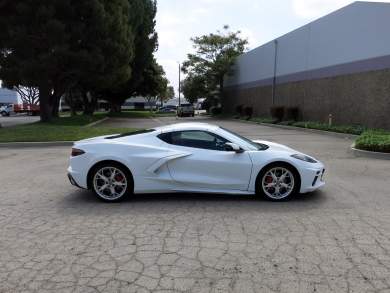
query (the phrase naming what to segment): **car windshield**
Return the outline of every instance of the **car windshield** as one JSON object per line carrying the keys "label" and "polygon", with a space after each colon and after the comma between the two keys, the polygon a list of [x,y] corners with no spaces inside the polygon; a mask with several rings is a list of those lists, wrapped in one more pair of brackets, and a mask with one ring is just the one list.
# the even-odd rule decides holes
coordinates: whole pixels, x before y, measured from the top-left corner
{"label": "car windshield", "polygon": [[222,130],[234,136],[248,145],[251,149],[252,150],[259,150],[257,151],[265,150],[269,148],[270,147],[264,144],[256,143],[249,139],[234,132],[229,130],[222,127],[219,128],[222,129]]}

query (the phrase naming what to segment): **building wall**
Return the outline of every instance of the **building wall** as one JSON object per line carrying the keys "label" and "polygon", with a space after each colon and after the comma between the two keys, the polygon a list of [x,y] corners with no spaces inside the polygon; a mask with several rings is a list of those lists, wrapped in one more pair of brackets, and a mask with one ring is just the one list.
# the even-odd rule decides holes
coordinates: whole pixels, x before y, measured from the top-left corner
{"label": "building wall", "polygon": [[[301,119],[304,120],[327,122],[329,114],[332,114],[334,123],[339,124],[355,124],[364,125],[368,127],[390,129],[390,69],[382,70],[311,80],[301,81],[282,84],[278,84],[275,89],[275,105],[280,105],[288,107],[299,107]],[[260,86],[249,88],[231,88],[225,91],[224,108],[225,112],[234,113],[236,105],[246,105],[254,108],[254,114],[260,116],[270,116],[270,108],[272,105],[272,86]]]}
{"label": "building wall", "polygon": [[333,114],[335,123],[351,123],[362,124],[372,127],[383,127],[390,128],[390,93],[389,89],[390,79],[390,39],[387,34],[390,23],[390,3],[356,2],[251,51],[239,57],[230,74],[225,80],[225,95],[228,99],[223,103],[226,109],[233,112],[236,105],[253,105],[255,115],[269,115],[269,109],[272,103],[272,88],[274,76],[276,81],[275,105],[298,106],[301,110],[303,119],[321,121],[326,121],[329,114]]}
{"label": "building wall", "polygon": [[18,95],[16,91],[7,89],[5,88],[0,88],[0,104],[15,104],[19,103]]}
{"label": "building wall", "polygon": [[[279,82],[290,81],[292,76],[299,80],[304,79],[317,78],[317,76],[303,75],[308,72],[324,72],[320,69],[331,68],[345,64],[354,64],[366,60],[375,60],[380,57],[385,63],[366,63],[364,67],[357,68],[349,67],[347,73],[355,73],[362,70],[379,70],[389,67],[390,57],[390,39],[388,35],[388,28],[390,24],[390,3],[357,2],[306,25],[260,47],[240,56],[232,70],[232,74],[225,79],[225,86],[245,85],[250,86],[254,83],[265,85],[271,85],[275,73],[278,78]],[[332,76],[337,75],[338,71],[331,71],[326,74]],[[275,71],[275,53],[277,54]],[[275,40],[278,44],[275,49]]]}

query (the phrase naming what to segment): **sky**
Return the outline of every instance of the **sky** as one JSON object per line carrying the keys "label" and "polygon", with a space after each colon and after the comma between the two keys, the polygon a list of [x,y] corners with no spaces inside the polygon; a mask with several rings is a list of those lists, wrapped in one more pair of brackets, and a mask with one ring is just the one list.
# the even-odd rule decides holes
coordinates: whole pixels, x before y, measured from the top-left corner
{"label": "sky", "polygon": [[[190,38],[221,30],[224,25],[229,25],[232,31],[241,31],[243,37],[247,38],[249,42],[248,48],[252,49],[289,32],[316,19],[354,2],[349,0],[158,0],[157,25],[156,29],[159,35],[159,48],[156,54],[158,62],[163,66],[169,80],[174,87],[177,95],[178,81],[178,64],[186,59],[187,54],[193,50]],[[385,0],[384,2],[390,2],[390,0]]]}

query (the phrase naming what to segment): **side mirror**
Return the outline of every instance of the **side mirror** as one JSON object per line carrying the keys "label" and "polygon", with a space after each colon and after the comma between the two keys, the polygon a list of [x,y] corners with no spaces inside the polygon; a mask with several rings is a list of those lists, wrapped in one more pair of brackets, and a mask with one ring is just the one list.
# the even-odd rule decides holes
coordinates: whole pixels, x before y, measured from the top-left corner
{"label": "side mirror", "polygon": [[233,151],[237,153],[241,153],[244,152],[240,147],[240,146],[234,143],[226,143],[224,146],[225,150],[228,151]]}

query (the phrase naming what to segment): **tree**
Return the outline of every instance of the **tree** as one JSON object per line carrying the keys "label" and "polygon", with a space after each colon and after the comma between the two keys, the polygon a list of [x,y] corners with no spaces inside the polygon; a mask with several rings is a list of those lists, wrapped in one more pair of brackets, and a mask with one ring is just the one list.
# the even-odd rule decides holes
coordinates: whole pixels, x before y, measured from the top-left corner
{"label": "tree", "polygon": [[38,88],[34,87],[16,86],[14,88],[18,93],[23,103],[31,105],[38,105],[39,103],[39,92]]}
{"label": "tree", "polygon": [[191,39],[196,52],[193,54],[188,54],[188,60],[183,63],[183,72],[189,74],[183,84],[184,86],[183,92],[187,93],[189,99],[204,97],[211,98],[216,96],[220,98],[223,91],[224,79],[229,72],[237,57],[246,50],[247,40],[240,37],[240,31],[234,32],[229,31],[229,26],[224,26],[224,31],[218,31],[210,34],[197,37]]}
{"label": "tree", "polygon": [[191,103],[195,103],[198,99],[202,98],[206,98],[209,94],[207,88],[208,84],[206,78],[202,75],[198,75],[190,74],[182,81],[181,86],[181,90],[184,95],[185,98]]}
{"label": "tree", "polygon": [[134,12],[136,10],[135,17],[130,19],[130,25],[135,28],[134,49],[136,58],[127,61],[127,65],[131,68],[132,72],[131,78],[115,87],[112,87],[102,93],[105,98],[110,101],[112,113],[120,111],[121,107],[120,107],[128,97],[134,96],[144,82],[145,77],[144,74],[147,73],[147,69],[154,61],[153,53],[157,50],[158,44],[158,37],[155,28],[156,23],[155,19],[157,10],[157,5],[155,0],[128,0]]}
{"label": "tree", "polygon": [[165,77],[165,73],[162,66],[157,63],[154,58],[152,62],[145,70],[143,73],[144,78],[142,83],[138,86],[137,94],[142,96],[146,98],[150,106],[151,102],[152,102],[162,98],[166,95],[168,82],[167,78]]}
{"label": "tree", "polygon": [[89,93],[121,84],[131,77],[131,68],[127,65],[134,57],[134,33],[133,28],[129,26],[129,19],[137,17],[131,8],[128,0],[92,0],[88,1],[68,0],[26,0],[22,1],[2,0],[0,4],[0,26],[2,30],[0,37],[0,77],[10,86],[28,85],[39,88],[41,115],[41,121],[50,121],[53,115],[57,115],[59,101],[61,96],[68,91],[77,87],[85,93]]}
{"label": "tree", "polygon": [[170,85],[168,87],[167,85],[167,90],[165,96],[165,100],[169,100],[174,98],[175,96],[175,94],[174,87]]}
{"label": "tree", "polygon": [[31,105],[39,105],[39,89],[36,87],[29,85],[31,86],[26,86],[18,85],[14,86],[10,84],[7,84],[7,80],[2,83],[2,87],[14,90],[18,93],[23,103]]}

